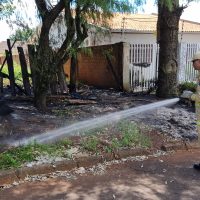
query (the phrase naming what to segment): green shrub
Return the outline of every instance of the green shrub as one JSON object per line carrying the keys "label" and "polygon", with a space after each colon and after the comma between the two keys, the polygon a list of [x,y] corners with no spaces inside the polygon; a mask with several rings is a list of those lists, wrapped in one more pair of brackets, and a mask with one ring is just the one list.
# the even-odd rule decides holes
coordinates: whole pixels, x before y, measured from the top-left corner
{"label": "green shrub", "polygon": [[194,92],[196,91],[197,84],[193,82],[186,82],[179,84],[178,89],[179,89],[179,93],[182,94],[184,90],[188,90]]}

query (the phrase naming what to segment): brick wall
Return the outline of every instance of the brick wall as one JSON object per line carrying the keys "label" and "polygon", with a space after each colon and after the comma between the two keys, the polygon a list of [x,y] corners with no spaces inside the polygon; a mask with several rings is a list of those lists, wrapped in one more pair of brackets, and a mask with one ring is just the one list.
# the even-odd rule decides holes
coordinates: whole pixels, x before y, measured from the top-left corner
{"label": "brick wall", "polygon": [[[79,81],[88,85],[90,85],[101,88],[109,88],[122,89],[123,87],[123,43],[115,43],[117,44],[98,46],[90,47],[92,51],[92,55],[88,55],[85,53],[79,53],[78,58],[78,69],[77,73],[78,81]],[[70,59],[64,66],[65,72],[69,77],[70,75]]]}

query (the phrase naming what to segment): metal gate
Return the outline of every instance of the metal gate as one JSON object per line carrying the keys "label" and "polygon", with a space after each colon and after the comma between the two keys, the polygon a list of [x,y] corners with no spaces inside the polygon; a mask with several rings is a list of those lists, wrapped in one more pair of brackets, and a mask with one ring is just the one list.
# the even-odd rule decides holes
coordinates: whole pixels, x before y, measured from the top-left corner
{"label": "metal gate", "polygon": [[179,46],[179,82],[183,82],[187,81],[191,82],[192,81],[196,81],[197,71],[196,72],[192,66],[192,62],[191,61],[193,56],[196,52],[200,50],[200,43],[180,43]]}
{"label": "metal gate", "polygon": [[143,92],[148,90],[153,87],[155,87],[155,83],[157,79],[158,74],[158,70],[159,46],[156,44],[130,44],[130,55],[129,53],[130,65],[129,69],[130,71],[130,82],[132,90],[132,91],[137,92]]}

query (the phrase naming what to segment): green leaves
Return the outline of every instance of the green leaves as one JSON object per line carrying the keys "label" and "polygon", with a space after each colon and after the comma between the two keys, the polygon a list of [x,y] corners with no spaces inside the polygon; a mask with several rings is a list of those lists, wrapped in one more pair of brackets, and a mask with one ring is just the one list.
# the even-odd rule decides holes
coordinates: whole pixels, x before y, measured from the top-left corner
{"label": "green leaves", "polygon": [[6,18],[10,16],[10,14],[11,16],[13,12],[15,8],[15,6],[13,5],[13,1],[11,0],[0,0],[0,20],[3,20],[1,19]]}
{"label": "green leaves", "polygon": [[10,39],[14,41],[15,40],[24,42],[31,38],[35,32],[35,29],[32,29],[28,27],[22,29],[18,28],[15,33],[10,36]]}

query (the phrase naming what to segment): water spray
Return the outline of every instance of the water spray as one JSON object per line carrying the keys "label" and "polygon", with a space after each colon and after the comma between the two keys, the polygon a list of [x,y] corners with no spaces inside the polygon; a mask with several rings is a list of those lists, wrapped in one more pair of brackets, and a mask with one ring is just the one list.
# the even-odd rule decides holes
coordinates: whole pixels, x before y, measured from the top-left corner
{"label": "water spray", "polygon": [[125,110],[112,113],[108,114],[98,117],[82,121],[57,129],[35,136],[29,138],[25,138],[20,140],[14,141],[9,141],[5,142],[9,145],[14,146],[20,146],[29,144],[34,142],[39,143],[52,143],[60,140],[68,136],[71,136],[80,135],[80,132],[88,131],[93,129],[96,128],[104,126],[114,122],[118,122],[119,121],[135,115],[141,113],[149,111],[156,109],[160,107],[173,105],[179,101],[179,98],[172,98],[174,99],[170,99],[144,105]]}

